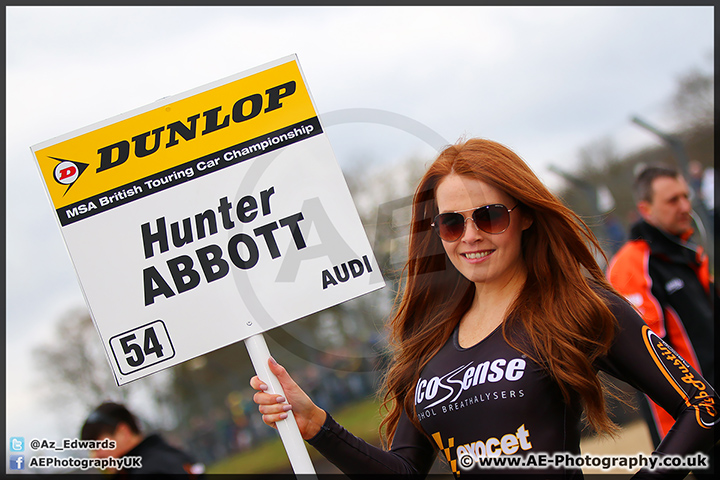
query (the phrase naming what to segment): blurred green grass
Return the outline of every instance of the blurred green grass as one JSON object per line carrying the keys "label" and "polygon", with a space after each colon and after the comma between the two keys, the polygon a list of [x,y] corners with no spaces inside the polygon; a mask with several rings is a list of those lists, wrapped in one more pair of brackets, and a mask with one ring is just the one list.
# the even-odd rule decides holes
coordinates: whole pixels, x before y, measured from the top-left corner
{"label": "blurred green grass", "polygon": [[[227,458],[208,466],[207,473],[212,474],[226,474],[235,473],[250,474],[271,473],[286,470],[291,468],[290,464],[279,436],[277,438],[267,441],[256,447]],[[355,435],[362,438],[368,442],[379,445],[379,438],[378,429],[381,419],[379,411],[380,402],[374,397],[369,397],[345,407],[337,412],[331,412],[332,416],[342,425]],[[311,459],[315,460],[321,456],[315,449],[306,443]]]}

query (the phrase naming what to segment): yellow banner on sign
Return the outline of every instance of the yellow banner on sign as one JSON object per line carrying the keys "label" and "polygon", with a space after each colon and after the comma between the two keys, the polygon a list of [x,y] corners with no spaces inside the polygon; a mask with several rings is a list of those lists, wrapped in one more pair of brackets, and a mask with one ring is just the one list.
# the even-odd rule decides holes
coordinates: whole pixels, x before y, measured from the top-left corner
{"label": "yellow banner on sign", "polygon": [[155,174],[247,141],[315,117],[316,113],[297,63],[292,61],[178,100],[41,149],[35,153],[52,201],[56,209],[70,205],[149,177]]}

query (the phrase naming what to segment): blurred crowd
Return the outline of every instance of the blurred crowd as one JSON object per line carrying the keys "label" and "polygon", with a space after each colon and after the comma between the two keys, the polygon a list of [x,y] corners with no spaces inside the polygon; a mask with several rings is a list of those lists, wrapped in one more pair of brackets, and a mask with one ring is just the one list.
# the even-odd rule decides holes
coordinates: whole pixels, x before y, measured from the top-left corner
{"label": "blurred crowd", "polygon": [[[378,337],[368,345],[347,345],[325,352],[306,364],[302,369],[293,371],[293,375],[301,381],[317,404],[328,411],[337,411],[344,406],[375,395],[378,390],[386,359],[382,351],[382,341]],[[266,440],[277,437],[277,432],[263,423],[252,400],[253,390],[248,387],[229,393],[225,405],[216,407],[210,412],[199,412],[181,432],[166,435],[176,443],[183,445],[200,461],[208,465],[256,446]]]}

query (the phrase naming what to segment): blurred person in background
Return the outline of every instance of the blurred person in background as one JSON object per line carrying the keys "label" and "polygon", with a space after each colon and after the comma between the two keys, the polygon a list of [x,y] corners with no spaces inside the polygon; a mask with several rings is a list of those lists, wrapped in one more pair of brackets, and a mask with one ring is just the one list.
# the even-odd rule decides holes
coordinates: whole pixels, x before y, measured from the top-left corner
{"label": "blurred person in background", "polygon": [[688,165],[690,178],[690,184],[693,190],[699,197],[707,211],[709,224],[705,226],[708,231],[713,231],[714,225],[714,168],[711,166],[706,168],[699,160],[691,160]]}
{"label": "blurred person in background", "polygon": [[714,215],[714,167],[709,167],[704,170],[701,187],[701,192],[702,198],[708,211],[710,224],[708,226],[708,230],[713,231],[715,222]]}
{"label": "blurred person in background", "polygon": [[[693,233],[691,211],[690,191],[687,183],[677,170],[664,166],[649,166],[640,171],[634,180],[633,193],[640,219],[630,229],[629,240],[610,261],[607,274],[610,283],[636,307],[649,327],[686,360],[712,384],[714,384],[714,305],[718,293],[710,275],[708,258],[702,248],[690,240]],[[674,423],[672,416],[649,399],[648,408],[644,408],[644,415],[649,424],[655,446],[665,436]]]}
{"label": "blurred person in background", "polygon": [[92,450],[93,457],[104,458],[138,457],[140,466],[110,471],[119,477],[138,474],[171,474],[189,478],[203,478],[204,466],[194,461],[188,454],[169,444],[158,434],[143,435],[137,418],[124,405],[111,402],[104,402],[89,414],[81,429],[81,440],[100,440],[108,439],[115,442],[115,447],[110,449]]}

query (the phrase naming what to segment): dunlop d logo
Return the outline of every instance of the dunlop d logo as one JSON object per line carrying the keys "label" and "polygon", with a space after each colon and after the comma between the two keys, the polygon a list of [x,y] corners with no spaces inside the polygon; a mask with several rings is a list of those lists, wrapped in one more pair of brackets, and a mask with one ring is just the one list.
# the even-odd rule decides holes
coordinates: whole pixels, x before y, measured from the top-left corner
{"label": "dunlop d logo", "polygon": [[64,186],[68,187],[65,192],[66,194],[69,189],[79,178],[89,165],[84,163],[71,161],[53,157],[49,157],[59,162],[53,171],[53,176],[56,182]]}

